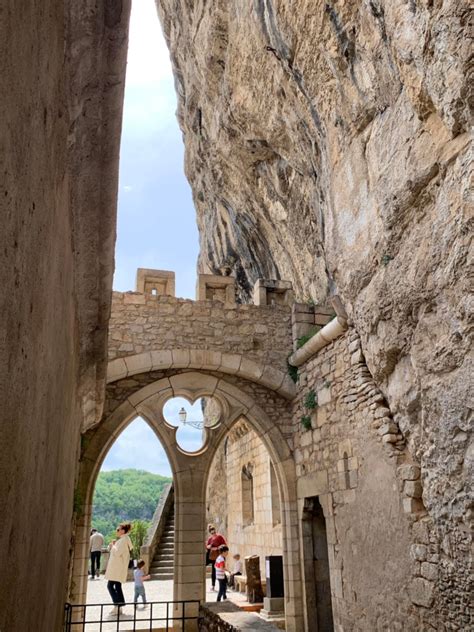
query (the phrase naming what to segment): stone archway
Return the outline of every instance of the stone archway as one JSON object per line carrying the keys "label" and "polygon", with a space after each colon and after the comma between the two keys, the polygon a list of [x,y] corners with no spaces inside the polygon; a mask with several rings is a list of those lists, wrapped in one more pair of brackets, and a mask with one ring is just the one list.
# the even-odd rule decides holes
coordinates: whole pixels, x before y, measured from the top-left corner
{"label": "stone archway", "polygon": [[[298,535],[295,470],[290,450],[282,434],[265,410],[265,404],[222,376],[187,370],[157,380],[132,393],[115,410],[88,433],[81,461],[78,494],[83,510],[76,524],[76,538],[71,599],[79,603],[84,599],[87,573],[87,544],[91,519],[92,497],[95,481],[106,453],[114,441],[134,417],[141,416],[149,423],[162,443],[170,462],[175,486],[175,555],[174,600],[204,599],[205,573],[203,558],[203,540],[205,529],[205,497],[208,474],[218,445],[237,420],[244,417],[259,436],[270,454],[282,495],[282,535],[286,597],[287,630],[295,632],[303,629],[299,554],[297,549]],[[204,447],[198,455],[191,455],[184,452],[176,443],[176,429],[168,425],[163,418],[162,409],[166,400],[179,395],[193,401],[202,396],[211,396],[218,400],[222,408],[222,420],[217,430],[208,433]]]}
{"label": "stone archway", "polygon": [[232,375],[260,384],[279,394],[286,399],[290,400],[294,398],[296,393],[295,384],[287,374],[268,364],[258,363],[239,353],[227,353],[197,349],[167,349],[156,351],[149,351],[113,359],[109,362],[107,372],[107,384],[115,381],[142,373],[172,369],[187,369],[211,371]]}

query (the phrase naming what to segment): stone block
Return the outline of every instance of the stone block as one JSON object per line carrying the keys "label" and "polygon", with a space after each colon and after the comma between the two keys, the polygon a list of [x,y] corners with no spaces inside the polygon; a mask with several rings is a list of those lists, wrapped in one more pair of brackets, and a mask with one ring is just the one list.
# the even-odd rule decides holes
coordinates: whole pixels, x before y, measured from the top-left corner
{"label": "stone block", "polygon": [[258,381],[262,375],[263,371],[263,367],[250,360],[246,358],[242,358],[239,371],[239,375],[248,379],[252,381]]}
{"label": "stone block", "polygon": [[396,443],[398,440],[398,435],[394,434],[384,434],[382,437],[382,439],[383,443],[390,444]]}
{"label": "stone block", "polygon": [[314,317],[314,324],[322,327],[326,325],[332,318],[328,315],[324,314],[320,314],[315,312]]}
{"label": "stone block", "polygon": [[173,368],[187,368],[190,363],[190,355],[189,350],[177,349],[173,349],[172,352]]}
{"label": "stone block", "polygon": [[374,412],[374,416],[376,419],[385,417],[389,417],[391,416],[391,412],[388,408],[381,406],[377,406]]}
{"label": "stone block", "polygon": [[142,294],[135,293],[129,292],[127,292],[123,294],[123,299],[124,305],[131,304],[145,305],[146,301],[146,297]]}
{"label": "stone block", "polygon": [[428,608],[433,604],[434,597],[433,592],[434,587],[432,583],[423,578],[415,578],[411,583],[408,590],[411,601],[416,605]]}
{"label": "stone block", "polygon": [[269,598],[265,597],[263,602],[265,610],[269,613],[284,612],[284,598]]}
{"label": "stone block", "polygon": [[422,494],[422,486],[420,480],[413,481],[408,479],[404,484],[404,493],[413,498],[421,498]]}
{"label": "stone block", "polygon": [[282,384],[283,380],[285,376],[282,372],[268,365],[264,367],[264,370],[260,379],[260,382],[272,390],[278,391]]}
{"label": "stone block", "polygon": [[410,555],[413,560],[421,561],[425,561],[427,559],[427,555],[428,551],[426,546],[422,544],[413,544],[410,548]]}
{"label": "stone block", "polygon": [[127,375],[130,376],[138,373],[142,373],[147,372],[151,370],[152,362],[151,353],[142,353],[131,356],[125,357],[125,362],[128,371]]}
{"label": "stone block", "polygon": [[198,277],[197,285],[196,300],[200,301],[211,300],[223,303],[227,306],[235,306],[235,278],[216,275],[200,274]]}
{"label": "stone block", "polygon": [[403,504],[403,509],[405,513],[418,513],[424,510],[423,502],[422,504],[421,500],[410,497],[405,497],[402,502]]}
{"label": "stone block", "polygon": [[348,472],[339,472],[337,478],[337,489],[340,490],[344,490],[348,488],[349,486],[348,476]]}
{"label": "stone block", "polygon": [[254,286],[253,294],[254,304],[258,306],[265,305],[292,305],[294,298],[292,283],[289,281],[262,279],[258,279]]}
{"label": "stone block", "polygon": [[328,489],[328,475],[327,470],[320,470],[311,473],[298,479],[297,484],[297,494],[298,498],[302,498],[315,496],[327,493]]}
{"label": "stone block", "polygon": [[162,350],[158,351],[151,351],[151,370],[162,370],[167,369],[171,367],[173,362],[172,355],[170,350]]}
{"label": "stone block", "polygon": [[437,580],[438,576],[438,566],[439,565],[427,562],[423,562],[421,565],[421,574],[424,578],[434,582]]}
{"label": "stone block", "polygon": [[331,401],[331,392],[330,388],[326,387],[325,387],[317,391],[317,401],[320,406],[327,404]]}
{"label": "stone block", "polygon": [[107,370],[107,383],[113,382],[122,379],[128,375],[128,369],[123,358],[118,358],[109,362]]}
{"label": "stone block", "polygon": [[357,457],[352,457],[348,459],[348,469],[351,470],[357,470],[359,466],[358,459]]}
{"label": "stone block", "polygon": [[346,471],[347,469],[347,463],[345,459],[342,459],[337,461],[337,469],[338,473],[341,473]]}
{"label": "stone block", "polygon": [[361,350],[359,350],[351,354],[350,359],[350,364],[353,365],[360,363],[362,363],[364,359]]}
{"label": "stone block", "polygon": [[221,370],[226,373],[233,374],[237,373],[239,369],[241,363],[242,357],[240,354],[229,354],[223,353],[221,361]]}
{"label": "stone block", "polygon": [[303,313],[307,313],[314,314],[314,305],[311,305],[307,303],[301,303],[295,302],[292,306],[292,317]]}
{"label": "stone block", "polygon": [[398,468],[398,474],[402,480],[416,480],[420,478],[420,474],[421,470],[418,466],[410,464],[404,464]]}
{"label": "stone block", "polygon": [[393,422],[384,422],[378,429],[378,434],[382,436],[388,434],[397,434],[398,430],[398,426]]}
{"label": "stone block", "polygon": [[429,533],[427,525],[425,521],[421,520],[414,523],[412,527],[412,531],[414,539],[417,542],[425,544],[429,544]]}
{"label": "stone block", "polygon": [[349,485],[352,490],[358,486],[358,472],[355,470],[349,472]]}
{"label": "stone block", "polygon": [[360,339],[356,339],[349,343],[348,350],[350,354],[360,349],[361,348]]}
{"label": "stone block", "polygon": [[324,405],[323,407],[318,406],[318,407],[315,414],[316,418],[316,423],[319,428],[328,422],[327,413],[327,409]]}

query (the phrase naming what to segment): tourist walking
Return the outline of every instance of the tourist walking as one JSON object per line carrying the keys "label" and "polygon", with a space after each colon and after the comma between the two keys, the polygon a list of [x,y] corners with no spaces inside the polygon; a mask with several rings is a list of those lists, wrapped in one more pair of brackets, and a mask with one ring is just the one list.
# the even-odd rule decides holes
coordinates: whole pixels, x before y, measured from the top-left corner
{"label": "tourist walking", "polygon": [[141,597],[143,602],[144,607],[146,604],[146,597],[145,588],[143,582],[150,580],[151,576],[149,574],[145,576],[144,568],[146,563],[142,560],[138,560],[137,567],[134,571],[134,603],[137,604],[138,602],[138,598]]}
{"label": "tourist walking", "polygon": [[216,574],[215,563],[219,553],[219,547],[227,544],[225,538],[221,534],[217,533],[217,528],[212,524],[208,524],[208,530],[209,536],[206,542],[206,566],[211,564],[211,590],[214,591],[216,582]]}
{"label": "tourist walking", "polygon": [[95,579],[96,575],[99,579],[100,575],[100,570],[101,556],[102,548],[104,544],[104,537],[97,529],[93,528],[90,533],[90,550],[91,572],[91,579]]}
{"label": "tourist walking", "polygon": [[117,536],[117,540],[113,540],[109,548],[110,554],[105,576],[108,581],[107,587],[113,601],[114,607],[110,614],[114,615],[120,613],[120,608],[126,603],[123,594],[122,585],[127,579],[128,570],[130,558],[130,553],[133,547],[132,543],[128,534],[131,529],[131,523],[122,523],[116,528]]}
{"label": "tourist walking", "polygon": [[217,602],[227,599],[226,591],[227,591],[226,561],[229,550],[227,546],[224,545],[219,547],[219,554],[215,562],[215,566],[216,576],[219,583],[219,589],[217,597]]}

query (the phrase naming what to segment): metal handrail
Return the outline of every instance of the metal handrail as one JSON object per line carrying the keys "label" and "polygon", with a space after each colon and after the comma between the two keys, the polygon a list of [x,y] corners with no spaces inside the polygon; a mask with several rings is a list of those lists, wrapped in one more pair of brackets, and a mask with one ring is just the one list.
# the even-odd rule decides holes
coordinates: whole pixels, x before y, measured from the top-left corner
{"label": "metal handrail", "polygon": [[[146,604],[149,610],[138,609],[138,604],[124,604],[124,606],[133,606],[133,619],[129,614],[117,613],[115,618],[103,610],[113,607],[113,603],[99,604],[65,604],[64,632],[93,632],[91,626],[95,625],[100,627],[94,628],[94,632],[107,632],[115,630],[124,630],[119,626],[127,624],[133,624],[133,631],[153,632],[153,624],[165,623],[167,632],[172,630],[175,622],[182,623],[184,628],[184,623],[188,621],[198,621],[198,613],[200,604],[200,600],[183,600],[181,601],[168,601],[150,602]],[[94,612],[88,618],[88,610],[100,608],[99,618]],[[189,614],[190,607],[186,615],[186,607],[195,604],[195,612]],[[116,623],[116,627],[111,625]],[[141,627],[146,623],[146,627]]]}

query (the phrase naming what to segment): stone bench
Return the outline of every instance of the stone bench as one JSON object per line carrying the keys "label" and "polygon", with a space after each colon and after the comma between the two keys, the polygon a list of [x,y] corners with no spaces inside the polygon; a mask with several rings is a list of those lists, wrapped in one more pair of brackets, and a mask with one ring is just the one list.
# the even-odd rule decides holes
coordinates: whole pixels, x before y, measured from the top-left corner
{"label": "stone bench", "polygon": [[240,592],[245,592],[246,588],[247,578],[245,575],[239,575],[234,577],[234,584],[236,589]]}
{"label": "stone bench", "polygon": [[[244,574],[239,576],[234,576],[234,581],[235,589],[242,593],[246,591],[247,578]],[[266,594],[266,581],[265,579],[261,581],[263,593]]]}

